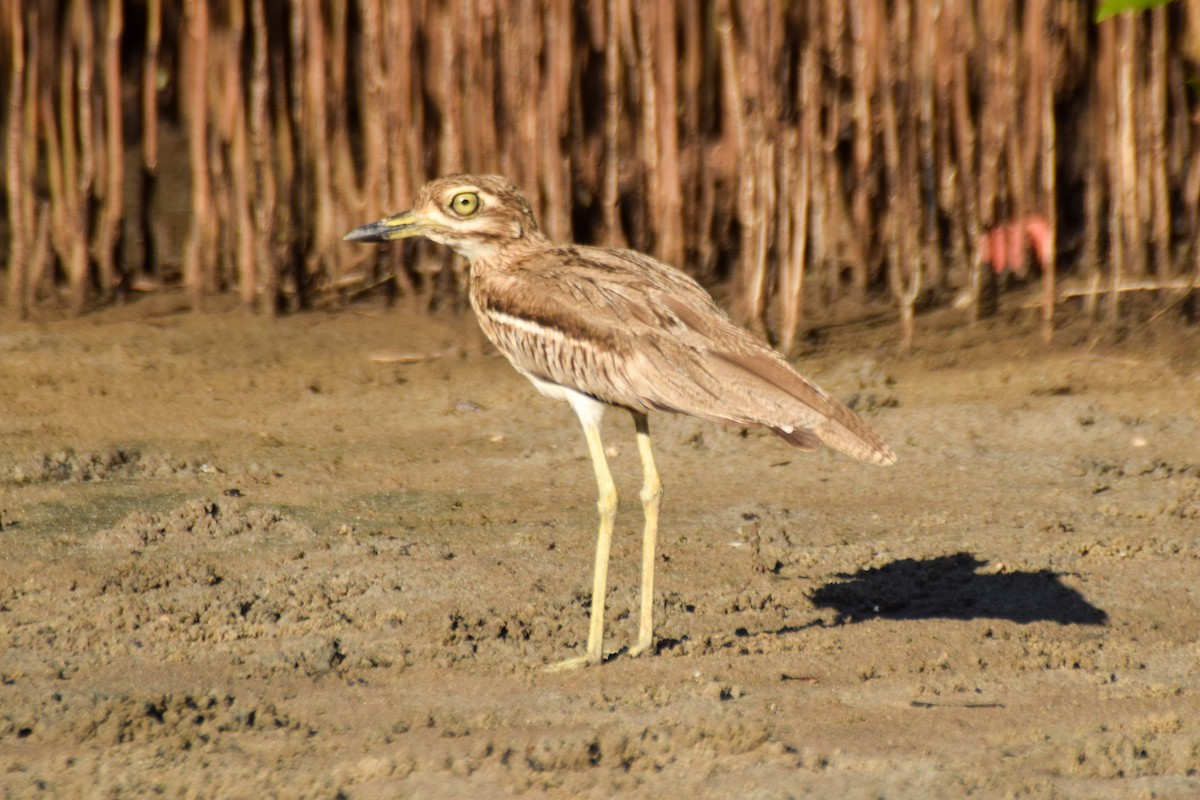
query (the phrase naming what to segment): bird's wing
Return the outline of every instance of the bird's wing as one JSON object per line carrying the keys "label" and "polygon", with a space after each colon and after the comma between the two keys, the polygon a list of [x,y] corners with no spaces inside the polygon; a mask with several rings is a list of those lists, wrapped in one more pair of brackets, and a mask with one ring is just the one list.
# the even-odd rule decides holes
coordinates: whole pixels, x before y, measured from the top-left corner
{"label": "bird's wing", "polygon": [[861,459],[888,464],[895,457],[862,419],[794,370],[781,356],[729,319],[702,287],[686,275],[636,252],[567,246],[533,257],[515,268],[476,276],[471,297],[486,333],[518,368],[541,379],[576,389],[608,403],[640,411],[667,410],[734,424],[764,425],[797,447],[814,450],[821,441]]}

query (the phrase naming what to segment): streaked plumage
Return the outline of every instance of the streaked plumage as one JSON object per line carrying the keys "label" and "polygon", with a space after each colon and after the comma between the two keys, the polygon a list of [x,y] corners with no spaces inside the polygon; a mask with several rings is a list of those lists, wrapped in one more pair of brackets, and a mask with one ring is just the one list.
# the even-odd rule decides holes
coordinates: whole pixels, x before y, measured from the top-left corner
{"label": "streaked plumage", "polygon": [[486,335],[541,392],[570,402],[584,424],[601,491],[601,527],[588,654],[567,665],[599,662],[604,590],[601,554],[605,569],[615,497],[596,426],[605,405],[622,407],[634,413],[647,482],[642,498],[647,518],[647,548],[643,554],[643,600],[638,652],[652,645],[650,600],[659,487],[644,416],[651,411],[671,411],[714,421],[767,427],[795,446],[810,451],[823,442],[861,460],[888,466],[896,460],[891,450],[860,417],[795,371],[779,354],[730,320],[701,286],[683,273],[635,251],[550,243],[538,226],[520,190],[503,177],[455,175],[433,181],[421,189],[413,210],[355,230],[346,239],[367,242],[421,235],[453,248],[470,261],[470,300]]}

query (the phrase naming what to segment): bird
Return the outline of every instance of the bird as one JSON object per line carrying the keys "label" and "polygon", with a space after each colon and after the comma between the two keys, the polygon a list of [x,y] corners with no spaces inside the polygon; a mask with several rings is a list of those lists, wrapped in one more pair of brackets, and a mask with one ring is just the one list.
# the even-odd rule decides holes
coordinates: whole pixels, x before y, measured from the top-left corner
{"label": "bird", "polygon": [[451,248],[469,262],[469,301],[487,338],[542,395],[569,403],[582,427],[597,483],[599,520],[586,646],[582,654],[546,666],[551,672],[601,664],[608,565],[618,498],[599,430],[603,413],[609,406],[627,410],[633,418],[644,479],[640,494],[644,517],[638,639],[626,652],[630,656],[654,653],[653,598],[658,521],[663,489],[653,452],[648,413],[671,412],[739,426],[763,426],[800,450],[815,450],[823,443],[864,462],[887,466],[897,461],[893,451],[861,417],[798,372],[763,340],[736,324],[701,285],[685,273],[635,250],[553,243],[540,228],[522,190],[502,176],[455,174],[432,180],[419,190],[412,209],[359,227],[344,235],[346,241],[379,243],[419,236]]}

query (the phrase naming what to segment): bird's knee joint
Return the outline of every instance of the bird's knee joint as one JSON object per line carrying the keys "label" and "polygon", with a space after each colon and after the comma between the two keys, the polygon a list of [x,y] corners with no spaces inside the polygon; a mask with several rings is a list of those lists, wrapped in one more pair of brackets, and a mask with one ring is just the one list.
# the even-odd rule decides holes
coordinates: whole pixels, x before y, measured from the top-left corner
{"label": "bird's knee joint", "polygon": [[656,481],[655,482],[644,485],[640,493],[640,497],[644,505],[649,504],[659,504],[663,495],[663,485]]}
{"label": "bird's knee joint", "polygon": [[600,491],[599,498],[597,504],[599,510],[601,514],[614,514],[618,505],[618,494],[614,486]]}

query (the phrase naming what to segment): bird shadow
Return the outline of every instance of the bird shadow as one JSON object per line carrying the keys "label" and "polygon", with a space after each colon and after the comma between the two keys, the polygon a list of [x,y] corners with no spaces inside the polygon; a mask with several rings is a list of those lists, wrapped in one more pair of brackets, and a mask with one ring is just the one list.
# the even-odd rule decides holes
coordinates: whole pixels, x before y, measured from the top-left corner
{"label": "bird shadow", "polygon": [[833,609],[838,615],[834,624],[854,623],[874,618],[901,620],[926,619],[1005,619],[1020,623],[1050,621],[1065,625],[1104,625],[1109,617],[1106,612],[1090,603],[1077,591],[1061,582],[1062,574],[1049,570],[982,573],[978,570],[988,563],[965,551],[950,555],[925,559],[899,559],[879,567],[838,574],[837,580],[818,587],[810,596],[815,607]]}

